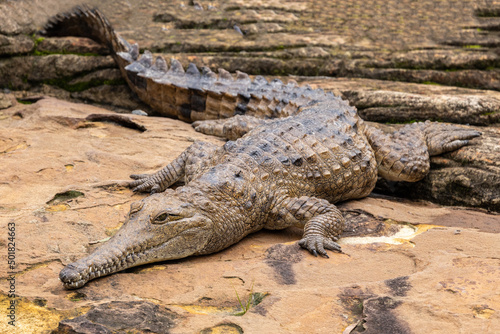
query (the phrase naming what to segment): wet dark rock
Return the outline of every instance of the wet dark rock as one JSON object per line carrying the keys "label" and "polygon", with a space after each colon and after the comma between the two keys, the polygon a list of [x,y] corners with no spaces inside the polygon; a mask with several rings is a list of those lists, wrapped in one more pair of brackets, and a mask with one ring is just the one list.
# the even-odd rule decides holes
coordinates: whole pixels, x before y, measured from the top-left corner
{"label": "wet dark rock", "polygon": [[401,276],[403,277],[398,277],[393,279],[387,280],[384,283],[390,288],[391,292],[394,296],[401,297],[402,297],[406,296],[408,292],[412,287],[408,280],[410,278],[407,276]]}
{"label": "wet dark rock", "polygon": [[275,274],[275,278],[279,284],[287,285],[291,285],[296,284],[296,279],[292,264],[300,262],[303,258],[303,254],[300,249],[300,247],[296,244],[290,246],[286,246],[279,244],[267,249],[266,254],[266,264],[273,268]]}
{"label": "wet dark rock", "polygon": [[73,319],[65,320],[61,321],[58,328],[52,333],[56,334],[71,333],[75,334],[100,333],[105,334],[109,333],[137,331],[140,332],[149,332],[165,334],[170,333],[171,328],[175,327],[176,320],[178,315],[166,308],[149,302],[135,301],[127,302],[117,301],[96,305],[87,313]]}
{"label": "wet dark rock", "polygon": [[403,319],[398,318],[393,310],[397,308],[402,303],[389,297],[376,297],[364,301],[363,306],[364,322],[363,326],[366,330],[363,333],[370,334],[379,334],[377,333],[394,334],[411,333],[410,329],[407,324]]}

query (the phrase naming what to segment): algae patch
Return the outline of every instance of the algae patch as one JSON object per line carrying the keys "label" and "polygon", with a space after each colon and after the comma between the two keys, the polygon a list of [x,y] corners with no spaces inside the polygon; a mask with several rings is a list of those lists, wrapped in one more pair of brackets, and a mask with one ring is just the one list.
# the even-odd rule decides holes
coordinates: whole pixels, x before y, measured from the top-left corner
{"label": "algae patch", "polygon": [[[25,298],[16,298],[16,330],[20,333],[48,333],[56,329],[61,320],[78,316],[88,311],[89,307],[76,308],[72,310],[62,311],[46,307],[38,300],[32,301]],[[0,308],[5,310],[10,304],[11,299],[6,295],[0,293]],[[7,333],[12,329],[12,326],[8,325],[6,321],[2,321],[0,324],[0,332]]]}
{"label": "algae patch", "polygon": [[173,306],[179,307],[190,313],[195,314],[223,314],[237,316],[241,316],[245,314],[250,308],[256,306],[262,302],[265,297],[270,294],[266,292],[262,293],[258,292],[251,292],[248,297],[245,303],[240,299],[237,293],[236,294],[238,302],[238,305],[234,306],[226,306],[204,305],[189,304],[187,305],[180,304],[170,305]]}
{"label": "algae patch", "polygon": [[44,210],[51,212],[55,212],[64,211],[70,208],[70,205],[66,202],[70,202],[74,199],[80,197],[85,196],[83,192],[73,190],[69,190],[69,191],[58,193],[50,200],[46,202],[47,206]]}

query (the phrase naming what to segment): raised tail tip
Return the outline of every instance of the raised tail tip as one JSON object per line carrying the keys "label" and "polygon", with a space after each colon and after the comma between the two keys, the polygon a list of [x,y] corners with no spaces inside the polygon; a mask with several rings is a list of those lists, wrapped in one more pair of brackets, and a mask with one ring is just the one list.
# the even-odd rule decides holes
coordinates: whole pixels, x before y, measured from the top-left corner
{"label": "raised tail tip", "polygon": [[45,36],[65,36],[69,35],[74,34],[74,29],[69,29],[73,24],[79,20],[84,17],[88,17],[91,15],[95,16],[97,15],[102,17],[102,15],[97,8],[86,4],[82,4],[74,7],[68,11],[57,14],[48,19],[47,23],[43,27],[38,33]]}

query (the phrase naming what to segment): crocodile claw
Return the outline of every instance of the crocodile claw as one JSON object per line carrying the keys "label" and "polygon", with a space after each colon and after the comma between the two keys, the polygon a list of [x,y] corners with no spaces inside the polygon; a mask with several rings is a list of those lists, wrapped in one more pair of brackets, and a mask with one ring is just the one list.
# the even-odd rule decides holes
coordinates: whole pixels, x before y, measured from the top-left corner
{"label": "crocodile claw", "polygon": [[299,241],[299,245],[303,248],[308,250],[315,256],[321,255],[322,257],[329,258],[328,253],[327,255],[326,249],[339,252],[342,252],[341,247],[339,244],[332,240],[322,236],[318,236],[306,236]]}

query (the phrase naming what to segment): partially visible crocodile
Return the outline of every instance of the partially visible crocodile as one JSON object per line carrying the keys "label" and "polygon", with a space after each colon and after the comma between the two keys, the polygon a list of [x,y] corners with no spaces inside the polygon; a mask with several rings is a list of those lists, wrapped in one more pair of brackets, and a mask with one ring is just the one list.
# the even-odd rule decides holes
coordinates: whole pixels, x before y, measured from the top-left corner
{"label": "partially visible crocodile", "polygon": [[130,88],[159,115],[177,118],[189,122],[216,119],[222,119],[238,115],[250,116],[260,118],[274,118],[290,116],[295,114],[308,104],[331,99],[334,95],[319,89],[312,89],[308,86],[300,87],[291,79],[286,85],[279,80],[268,82],[263,76],[258,76],[252,81],[246,73],[238,72],[234,76],[224,69],[218,69],[218,76],[207,67],[198,68],[191,62],[185,71],[179,60],[172,58],[169,66],[162,56],[155,58],[147,49],[140,57],[138,44],[131,45],[115,32],[106,18],[98,10],[83,6],[74,8],[70,13],[59,14],[49,20],[42,33],[49,36],[78,36],[87,37],[108,46]]}
{"label": "partially visible crocodile", "polygon": [[[341,251],[336,242],[344,227],[344,218],[333,203],[367,196],[374,188],[378,175],[391,180],[419,181],[429,172],[429,157],[457,149],[468,144],[468,140],[481,135],[477,131],[448,124],[427,122],[411,124],[390,135],[368,126],[358,116],[355,109],[333,94],[276,81],[269,83],[260,77],[252,81],[241,72],[234,81],[226,71],[220,71],[218,77],[206,69],[200,74],[193,64],[184,74],[179,63],[173,61],[170,71],[166,72],[166,63],[160,57],[153,66],[150,53],[146,53],[137,62],[138,50],[118,38],[102,15],[96,10],[85,8],[67,15],[61,15],[51,25],[78,33],[79,23],[97,39],[112,46],[114,50],[126,46],[127,52],[117,52],[117,59],[131,86],[144,100],[160,111],[187,120],[207,119],[242,114],[225,122],[218,120],[196,123],[196,127],[233,138],[245,135],[220,147],[204,142],[196,142],[163,169],[152,175],[132,175],[134,191],[150,191],[152,195],[132,204],[127,220],[114,237],[87,257],[66,266],[60,273],[60,278],[66,288],[79,288],[91,279],[143,264],[217,252],[237,242],[250,233],[263,229],[282,229],[292,226],[304,227],[304,236],[298,243],[313,254],[328,257],[326,250]],[[183,177],[186,184],[173,190],[168,187]]]}

